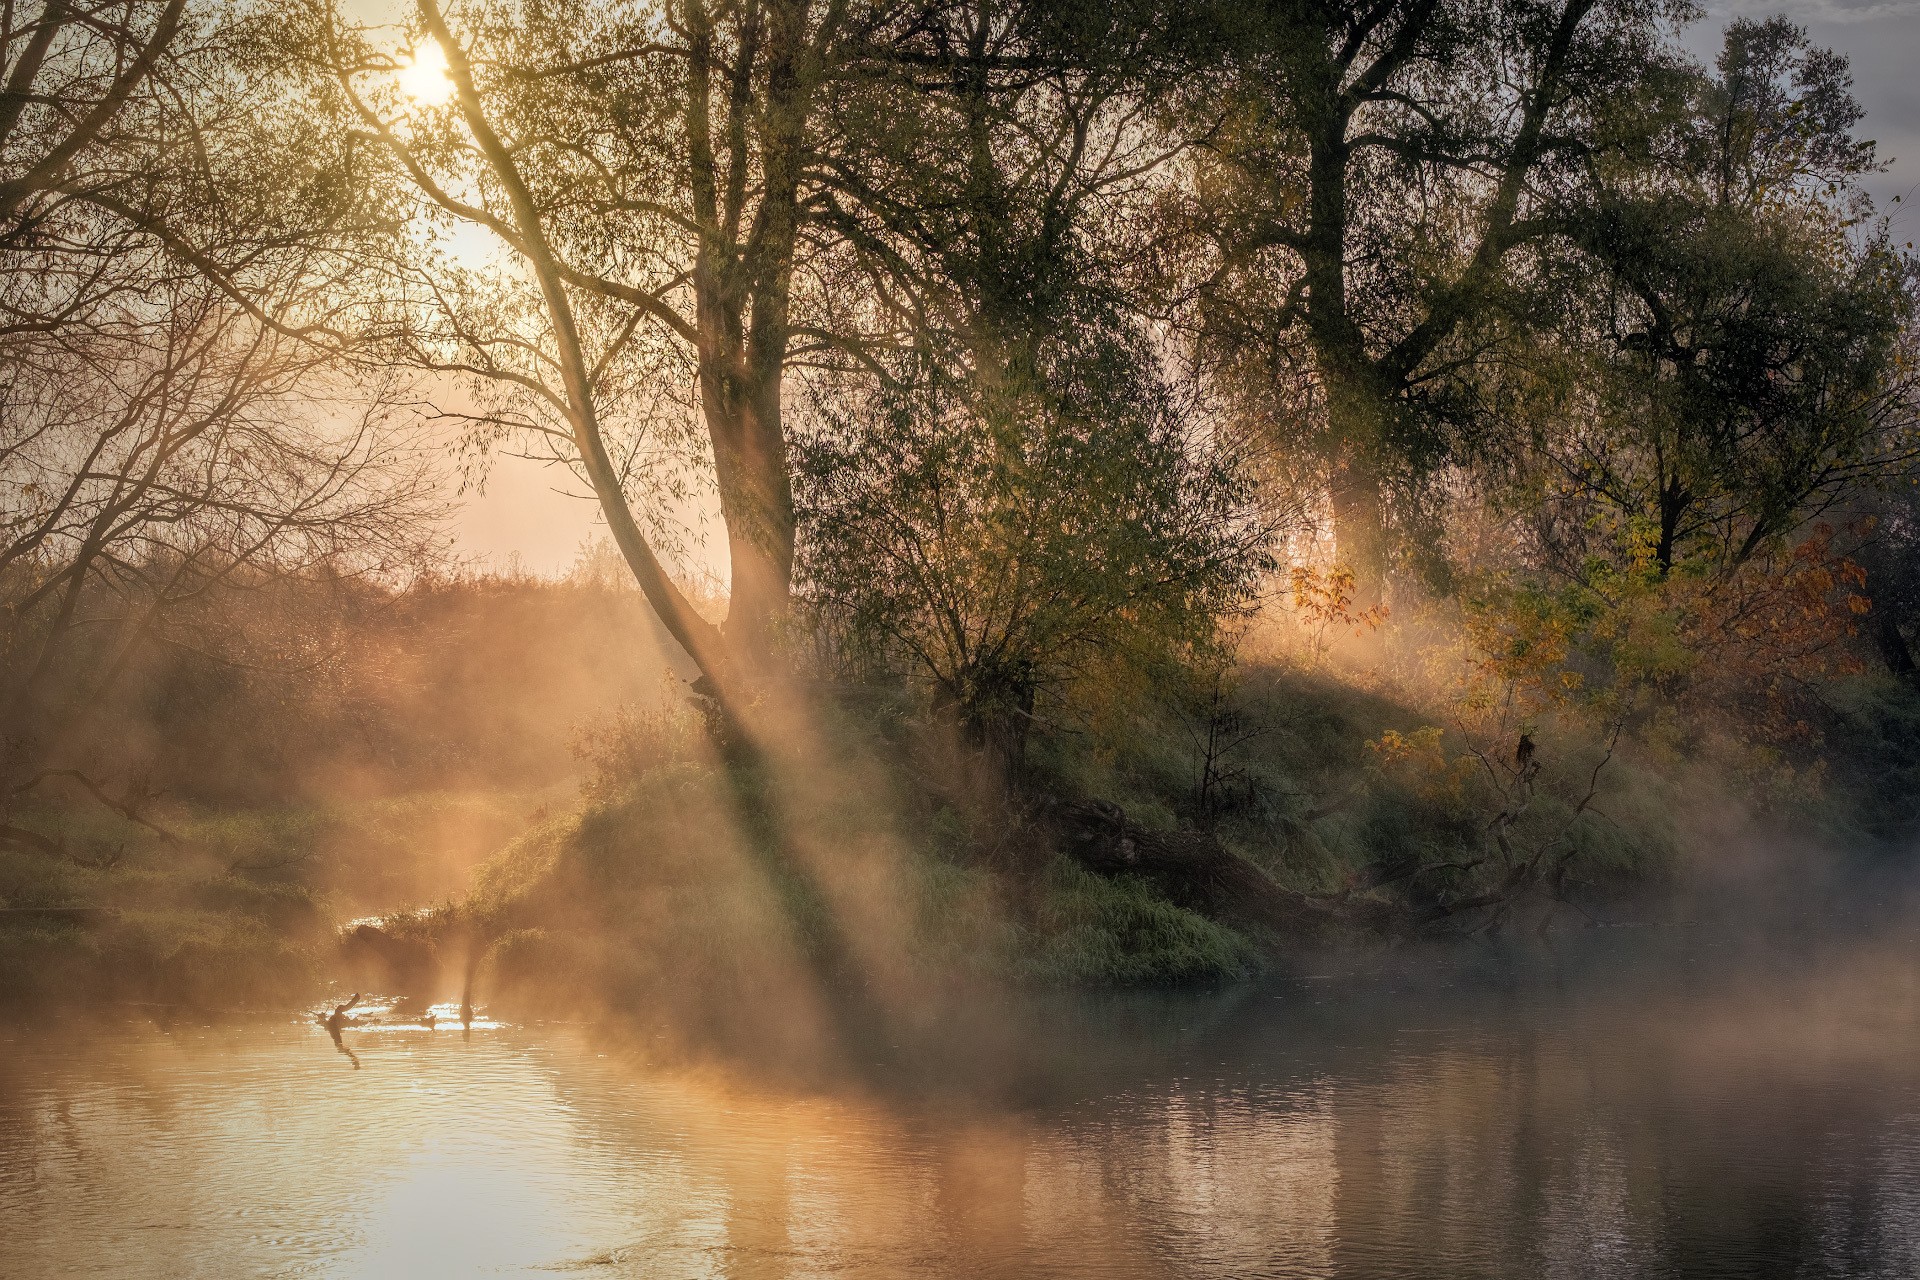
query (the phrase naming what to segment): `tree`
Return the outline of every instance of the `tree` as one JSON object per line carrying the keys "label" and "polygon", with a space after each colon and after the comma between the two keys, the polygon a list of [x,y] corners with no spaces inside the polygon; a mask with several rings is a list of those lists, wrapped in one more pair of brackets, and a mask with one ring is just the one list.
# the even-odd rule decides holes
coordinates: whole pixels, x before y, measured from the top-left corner
{"label": "tree", "polygon": [[1481,358],[1520,261],[1551,246],[1564,227],[1560,206],[1586,164],[1621,141],[1609,133],[1621,106],[1677,69],[1658,32],[1677,7],[1654,0],[1518,0],[1496,4],[1403,0],[1361,4],[1311,0],[1287,5],[1222,5],[1212,9],[1183,115],[1205,138],[1184,223],[1197,244],[1184,259],[1203,347],[1245,411],[1318,458],[1325,473],[1339,553],[1371,598],[1388,563],[1395,510],[1439,465],[1457,456],[1475,422],[1456,375]]}
{"label": "tree", "polygon": [[[372,144],[430,237],[460,226],[481,232],[520,273],[471,272],[422,252],[418,238],[402,237],[392,247],[403,322],[394,327],[399,357],[417,367],[473,377],[488,406],[472,419],[483,428],[529,432],[556,444],[590,481],[622,553],[669,630],[715,683],[767,667],[791,592],[794,522],[783,407],[795,335],[824,335],[822,285],[802,268],[821,177],[819,105],[835,80],[859,75],[891,6],[780,0],[625,7],[579,2],[460,8],[420,0],[412,58],[444,55],[452,94],[444,109],[405,95],[394,78],[407,64],[326,4],[313,7],[300,34],[357,130]],[[635,510],[611,435],[647,428],[684,462],[687,442],[673,440],[671,403],[649,417],[634,402],[673,384],[692,382],[705,432],[692,451],[709,459],[728,538],[732,586],[725,633],[700,619],[670,578],[658,548],[663,523]]]}
{"label": "tree", "polygon": [[1043,346],[1036,357],[1045,388],[1010,401],[998,388],[984,396],[930,358],[840,409],[827,408],[801,451],[806,536],[800,555],[808,604],[847,654],[930,687],[934,699],[1004,763],[1018,765],[1031,724],[1097,664],[1119,660],[1152,666],[1210,639],[1216,621],[1247,602],[1266,567],[1269,532],[1256,517],[1234,458],[1199,430],[1188,408],[1124,331],[1087,325]]}
{"label": "tree", "polygon": [[863,79],[836,87],[822,115],[835,133],[814,218],[833,241],[815,243],[845,263],[844,277],[860,283],[848,296],[875,306],[885,320],[864,334],[846,327],[834,346],[853,367],[884,378],[886,369],[867,354],[899,355],[935,340],[975,374],[1015,394],[1035,377],[1035,351],[1062,325],[1084,321],[1087,307],[1131,311],[1129,263],[1142,250],[1149,203],[1174,174],[1170,163],[1185,144],[1159,130],[1152,113],[1174,68],[1163,5],[967,2],[918,5],[894,21],[886,51]]}
{"label": "tree", "polygon": [[309,339],[340,306],[327,267],[335,235],[361,215],[341,195],[329,148],[283,150],[301,129],[234,91],[230,53],[245,27],[177,4],[49,5],[9,10],[0,126],[0,530],[0,825],[47,770],[73,770],[106,695],[146,647],[173,639],[182,610],[227,584],[328,561],[343,569],[380,570],[417,556],[431,536],[432,487],[374,395],[329,379],[333,353]]}
{"label": "tree", "polygon": [[[424,232],[395,240],[398,357],[416,367],[468,376],[489,389],[473,421],[484,432],[532,433],[584,472],[651,601],[710,677],[767,669],[791,588],[795,526],[784,412],[793,370],[860,368],[874,376],[931,330],[970,332],[979,365],[1016,364],[1025,304],[1046,298],[1057,263],[1080,261],[1085,206],[1138,177],[1127,122],[1140,108],[1123,93],[1130,26],[1102,14],[1100,57],[1063,45],[1096,11],[1064,18],[1046,6],[870,0],[857,4],[781,0],[610,5],[594,0],[448,8],[420,3],[412,53],[383,52],[372,30],[350,26],[333,5],[315,4],[295,38],[315,59],[333,101],[377,152]],[[661,567],[673,533],[637,495],[678,467],[710,465],[727,533],[733,586],[724,635],[694,616]],[[480,231],[521,273],[473,272],[422,255],[420,239],[452,236],[455,226]],[[445,54],[453,92],[446,108],[407,98],[396,79],[435,49]],[[645,434],[658,464],[650,474],[623,464]],[[679,415],[698,412],[698,438],[677,434]]]}
{"label": "tree", "polygon": [[8,8],[0,19],[0,55],[5,61],[0,100],[0,156],[4,156],[5,176],[0,179],[0,219],[9,240],[28,234],[35,222],[35,202],[74,186],[75,172],[87,173],[87,161],[121,141],[126,107],[151,86],[157,68],[171,56],[185,16],[186,0],[48,0]]}
{"label": "tree", "polygon": [[1910,465],[1920,444],[1920,403],[1906,347],[1916,311],[1910,264],[1879,234],[1862,234],[1858,176],[1875,168],[1872,146],[1851,136],[1858,119],[1844,60],[1808,46],[1804,32],[1781,20],[1756,23],[1732,22],[1715,75],[1702,74],[1652,166],[1594,166],[1594,200],[1570,228],[1583,256],[1546,278],[1562,310],[1533,360],[1510,364],[1538,375],[1510,405],[1532,428],[1523,502],[1549,492],[1539,525],[1543,547],[1560,569],[1577,573],[1583,556],[1641,548],[1661,576],[1677,569],[1723,578],[1819,517],[1862,484]]}
{"label": "tree", "polygon": [[[15,779],[77,743],[111,688],[145,647],[166,640],[181,608],[228,585],[323,564],[367,573],[406,567],[419,557],[433,507],[432,487],[382,409],[341,391],[326,404],[321,355],[259,325],[196,279],[151,281],[140,300],[158,313],[138,320],[122,315],[111,334],[62,334],[50,341],[6,343],[13,375],[0,402],[8,427],[0,439],[0,475],[16,497],[0,515],[0,597],[7,607],[0,633],[0,699],[10,751],[4,776]],[[333,421],[316,420],[329,408],[340,411]]]}

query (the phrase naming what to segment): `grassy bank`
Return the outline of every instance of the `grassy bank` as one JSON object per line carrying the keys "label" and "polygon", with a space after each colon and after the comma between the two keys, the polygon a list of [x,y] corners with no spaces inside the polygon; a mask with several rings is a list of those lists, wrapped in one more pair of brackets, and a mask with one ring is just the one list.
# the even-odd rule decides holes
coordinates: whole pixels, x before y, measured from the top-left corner
{"label": "grassy bank", "polygon": [[[933,730],[906,700],[873,693],[812,698],[779,752],[722,752],[686,711],[626,715],[594,738],[590,779],[540,791],[429,792],[347,804],[164,814],[171,839],[88,805],[39,810],[26,818],[62,851],[0,850],[0,984],[15,999],[76,996],[236,1006],[304,999],[330,979],[459,989],[471,964],[487,997],[516,996],[531,1006],[650,1008],[678,1022],[706,1022],[742,1009],[810,1008],[827,987],[862,987],[920,1007],[965,984],[1160,985],[1233,980],[1309,947],[1378,945],[1420,930],[1457,935],[1551,927],[1658,911],[1688,882],[1734,865],[1763,838],[1813,877],[1835,849],[1893,857],[1911,837],[1920,760],[1920,698],[1899,682],[1865,679],[1835,686],[1800,755],[1695,736],[1680,748],[1649,726],[1611,742],[1574,722],[1529,723],[1530,769],[1522,792],[1492,786],[1510,765],[1430,701],[1300,664],[1251,662],[1237,671],[1225,733],[1219,711],[1135,700],[1100,734],[1036,733],[1017,788],[987,786],[978,755]],[[1096,873],[1063,847],[1048,806],[1094,798],[1117,805],[1139,831],[1213,843],[1258,868],[1279,890],[1331,907],[1309,927],[1283,931],[1184,899],[1150,875]],[[1459,913],[1529,857],[1555,870],[1498,912]],[[406,908],[384,933],[381,955],[341,948],[339,928],[354,917]]]}
{"label": "grassy bank", "polygon": [[[1097,874],[1064,852],[1046,817],[1051,802],[1094,797],[1118,803],[1144,829],[1214,839],[1292,893],[1331,900],[1406,904],[1446,890],[1445,875],[1417,885],[1382,877],[1381,868],[1470,862],[1487,854],[1486,803],[1460,765],[1458,746],[1414,703],[1294,667],[1273,664],[1242,673],[1234,746],[1207,796],[1199,795],[1193,728],[1172,708],[1134,709],[1119,749],[1091,750],[1068,734],[1036,739],[1020,789],[985,794],[966,778],[966,755],[885,698],[816,705],[802,760],[721,760],[688,722],[645,718],[608,742],[580,807],[538,826],[476,871],[474,891],[457,909],[414,921],[414,940],[446,951],[440,969],[458,968],[452,952],[492,938],[482,982],[542,1001],[602,1000],[708,1018],[714,1010],[794,998],[795,973],[908,993],[909,1002],[967,981],[1065,986],[1231,981],[1302,947],[1380,944],[1378,934],[1336,921],[1292,937],[1181,903],[1148,876]],[[1589,819],[1542,784],[1527,823],[1566,834],[1564,898],[1597,908],[1675,876],[1684,838],[1673,777],[1623,755],[1604,768]],[[1591,777],[1597,743],[1542,730],[1539,752],[1555,785]],[[1387,742],[1426,744],[1396,754]]]}

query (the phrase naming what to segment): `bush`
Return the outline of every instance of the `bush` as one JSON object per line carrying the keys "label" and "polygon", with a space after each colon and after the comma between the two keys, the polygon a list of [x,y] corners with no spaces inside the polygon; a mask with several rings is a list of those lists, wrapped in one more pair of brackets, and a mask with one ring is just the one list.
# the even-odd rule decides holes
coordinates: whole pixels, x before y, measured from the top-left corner
{"label": "bush", "polygon": [[1122,659],[1147,668],[1210,638],[1219,617],[1244,605],[1268,564],[1268,531],[1257,519],[1247,478],[1215,438],[1203,434],[1136,339],[1095,327],[1046,344],[1032,384],[986,388],[948,374],[932,358],[898,370],[895,383],[850,399],[855,408],[822,409],[797,453],[803,538],[798,569],[821,649],[860,677],[892,672],[925,689],[934,705],[955,715],[977,742],[1017,760],[1031,725],[1093,669]]}

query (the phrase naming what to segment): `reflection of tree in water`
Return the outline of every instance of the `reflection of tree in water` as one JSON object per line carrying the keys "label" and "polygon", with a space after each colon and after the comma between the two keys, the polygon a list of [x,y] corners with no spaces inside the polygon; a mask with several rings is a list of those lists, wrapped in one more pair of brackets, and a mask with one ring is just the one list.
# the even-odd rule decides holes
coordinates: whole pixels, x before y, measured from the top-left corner
{"label": "reflection of tree in water", "polygon": [[335,1007],[329,1016],[320,1020],[327,1031],[335,1048],[349,1059],[356,1071],[360,1068],[360,1061],[350,1048],[345,1045],[341,1031],[350,1021],[349,1012],[360,999],[360,993],[356,992],[344,1003]]}
{"label": "reflection of tree in water", "polygon": [[329,1020],[327,1027],[330,1038],[337,1050],[348,1058],[357,1071],[360,1067],[360,1062],[356,1054],[345,1044],[339,1027],[335,1026]]}

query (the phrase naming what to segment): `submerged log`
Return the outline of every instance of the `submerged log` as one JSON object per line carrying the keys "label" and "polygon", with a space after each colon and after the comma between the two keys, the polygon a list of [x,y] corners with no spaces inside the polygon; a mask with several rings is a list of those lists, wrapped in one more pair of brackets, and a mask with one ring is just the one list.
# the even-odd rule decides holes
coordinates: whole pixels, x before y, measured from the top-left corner
{"label": "submerged log", "polygon": [[1059,803],[1051,808],[1051,822],[1061,850],[1090,870],[1103,875],[1133,874],[1149,880],[1160,893],[1176,904],[1222,922],[1261,929],[1284,936],[1316,934],[1333,925],[1396,933],[1408,923],[1404,909],[1385,901],[1356,896],[1320,897],[1289,889],[1206,833],[1152,831],[1132,822],[1118,806],[1099,800]]}

